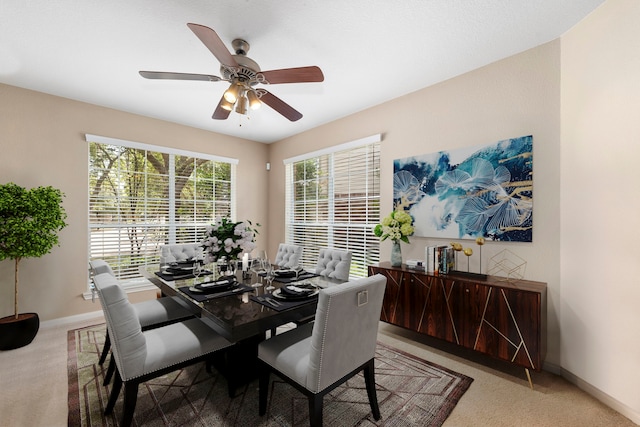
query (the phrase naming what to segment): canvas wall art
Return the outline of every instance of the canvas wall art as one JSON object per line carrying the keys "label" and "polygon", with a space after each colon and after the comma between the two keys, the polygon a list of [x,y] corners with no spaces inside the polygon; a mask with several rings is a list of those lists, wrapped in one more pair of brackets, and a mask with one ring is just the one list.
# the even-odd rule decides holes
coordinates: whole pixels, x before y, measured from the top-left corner
{"label": "canvas wall art", "polygon": [[532,242],[533,212],[533,137],[529,135],[500,141],[491,144],[434,153],[394,160],[394,208],[407,210],[413,218],[416,236],[439,238],[472,239],[483,236],[486,240]]}

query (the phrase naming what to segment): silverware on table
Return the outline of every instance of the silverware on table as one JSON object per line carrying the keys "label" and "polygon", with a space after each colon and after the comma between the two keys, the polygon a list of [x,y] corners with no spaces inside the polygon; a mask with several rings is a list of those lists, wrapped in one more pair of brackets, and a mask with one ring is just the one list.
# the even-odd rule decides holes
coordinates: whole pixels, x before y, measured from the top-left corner
{"label": "silverware on table", "polygon": [[277,307],[281,306],[281,304],[275,300],[271,298],[267,298],[265,299],[273,305]]}
{"label": "silverware on table", "polygon": [[281,304],[278,302],[272,299],[272,298],[260,296],[256,296],[256,299],[261,302],[266,303],[274,307],[279,307]]}

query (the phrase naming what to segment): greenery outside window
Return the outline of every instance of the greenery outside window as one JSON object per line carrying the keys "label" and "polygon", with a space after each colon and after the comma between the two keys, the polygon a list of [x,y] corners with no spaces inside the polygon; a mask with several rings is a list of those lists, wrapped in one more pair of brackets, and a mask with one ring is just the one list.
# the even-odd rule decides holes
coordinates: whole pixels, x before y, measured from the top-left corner
{"label": "greenery outside window", "polygon": [[89,145],[89,259],[103,259],[111,265],[119,279],[134,282],[141,277],[138,271],[140,265],[159,263],[159,246],[166,244],[199,242],[202,238],[205,227],[213,222],[216,216],[235,218],[235,169],[237,160],[91,135],[85,135]]}
{"label": "greenery outside window", "polygon": [[324,150],[285,160],[286,178],[286,242],[304,247],[302,263],[305,268],[314,269],[317,262],[319,249],[329,247],[353,252],[350,276],[355,277],[367,277],[367,265],[379,262],[379,240],[371,231],[380,220],[380,134],[370,137],[344,144]]}

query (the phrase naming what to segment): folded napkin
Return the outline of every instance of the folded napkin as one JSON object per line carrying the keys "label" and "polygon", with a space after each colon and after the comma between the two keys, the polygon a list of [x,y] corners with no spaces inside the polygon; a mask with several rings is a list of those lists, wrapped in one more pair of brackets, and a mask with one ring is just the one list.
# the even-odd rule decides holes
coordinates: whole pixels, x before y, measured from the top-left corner
{"label": "folded napkin", "polygon": [[318,276],[318,274],[313,273],[305,271],[304,271],[299,274],[298,278],[295,277],[295,273],[294,275],[290,277],[286,277],[278,276],[275,278],[276,281],[282,283],[292,283],[296,282],[296,283],[302,280],[309,279]]}
{"label": "folded napkin", "polygon": [[244,285],[240,285],[236,287],[234,286],[221,291],[221,292],[212,293],[196,292],[192,291],[188,286],[178,288],[178,290],[184,293],[194,300],[198,302],[203,302],[233,295],[242,295],[243,293],[252,292],[256,289],[249,286]]}
{"label": "folded napkin", "polygon": [[294,270],[286,269],[277,269],[279,270],[275,270],[275,272],[276,276],[283,277],[293,277],[297,274],[296,273]]}
{"label": "folded napkin", "polygon": [[295,296],[299,297],[309,295],[315,292],[316,288],[307,287],[310,286],[306,284],[302,284],[297,286],[295,285],[290,285],[284,286],[280,288],[280,292],[285,295]]}

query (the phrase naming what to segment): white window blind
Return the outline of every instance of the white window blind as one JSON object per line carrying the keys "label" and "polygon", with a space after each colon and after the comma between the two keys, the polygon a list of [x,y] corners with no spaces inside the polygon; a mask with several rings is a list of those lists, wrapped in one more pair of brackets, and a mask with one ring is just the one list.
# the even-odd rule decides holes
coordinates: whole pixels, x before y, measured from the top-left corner
{"label": "white window blind", "polygon": [[235,213],[235,166],[237,160],[88,135],[89,149],[89,259],[103,259],[110,264],[117,276],[122,280],[139,278],[138,266],[159,263],[159,246],[169,243],[191,243],[201,241],[205,226],[212,223],[216,216],[233,217]]}
{"label": "white window blind", "polygon": [[350,275],[354,277],[363,277],[367,275],[367,265],[379,262],[379,240],[373,234],[372,229],[379,222],[380,216],[380,137],[376,136],[339,146],[332,151],[326,150],[297,158],[285,160],[286,170],[286,243],[304,246],[302,263],[305,268],[315,268],[320,248],[332,248],[352,251],[352,261]]}

